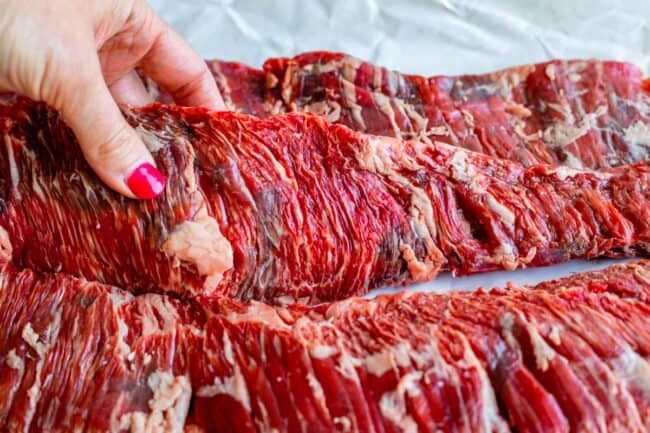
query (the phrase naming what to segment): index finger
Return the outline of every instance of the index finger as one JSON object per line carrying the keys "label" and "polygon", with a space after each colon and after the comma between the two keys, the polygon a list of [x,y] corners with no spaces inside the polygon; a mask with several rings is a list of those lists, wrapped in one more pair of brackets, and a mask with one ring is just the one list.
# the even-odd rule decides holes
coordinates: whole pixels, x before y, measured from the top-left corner
{"label": "index finger", "polygon": [[140,61],[139,65],[142,71],[171,94],[177,104],[189,106],[200,106],[215,110],[225,110],[226,108],[216,83],[206,63],[181,35],[155,15],[154,20],[154,41],[149,50]]}

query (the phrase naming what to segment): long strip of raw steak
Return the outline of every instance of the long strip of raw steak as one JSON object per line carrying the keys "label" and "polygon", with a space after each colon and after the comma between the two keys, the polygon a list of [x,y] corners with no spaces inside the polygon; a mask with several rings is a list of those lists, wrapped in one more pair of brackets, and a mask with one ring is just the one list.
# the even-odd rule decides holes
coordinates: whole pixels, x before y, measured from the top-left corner
{"label": "long strip of raw steak", "polygon": [[437,76],[429,78],[399,74],[343,54],[317,52],[304,54],[291,59],[274,59],[267,62],[264,68],[278,78],[278,91],[284,103],[293,109],[325,113],[329,118],[342,117],[341,121],[359,130],[389,136],[438,140],[488,154],[517,161],[526,166],[541,164],[561,164],[579,168],[602,168],[631,162],[649,157],[647,146],[650,142],[650,95],[643,90],[640,70],[632,65],[618,62],[588,61],[557,61],[516,67],[490,74],[454,77]]}
{"label": "long strip of raw steak", "polygon": [[633,65],[622,62],[590,60],[554,61],[510,68],[493,73],[478,75],[421,77],[393,72],[341,53],[315,52],[288,58],[268,59],[262,71],[231,62],[209,61],[215,77],[230,109],[262,117],[287,111],[303,111],[325,115],[330,121],[344,124],[356,130],[379,135],[444,142],[487,154],[516,161],[526,166],[541,164],[567,165],[576,168],[605,168],[648,159],[650,155],[650,95],[643,83],[641,71]]}
{"label": "long strip of raw steak", "polygon": [[528,288],[443,294],[404,293],[367,300],[355,299],[313,307],[272,307],[256,302],[246,305],[223,298],[181,302],[159,294],[135,297],[121,290],[60,275],[39,275],[8,266],[0,269],[0,427],[5,431],[134,431],[196,432],[432,432],[626,432],[647,432],[650,425],[650,262],[621,265]]}
{"label": "long strip of raw steak", "polygon": [[59,271],[140,291],[169,291],[188,296],[203,293],[223,294],[237,298],[264,300],[286,296],[307,302],[340,299],[377,287],[429,280],[444,268],[459,274],[559,263],[576,257],[623,256],[647,253],[650,236],[650,165],[642,163],[599,172],[541,166],[525,169],[517,164],[447,145],[364,135],[339,125],[331,125],[321,117],[297,114],[261,119],[243,115],[156,105],[131,112],[130,120],[152,150],[169,183],[161,199],[143,202],[126,199],[105,188],[84,162],[73,136],[55,113],[24,98],[0,110],[4,146],[0,146],[0,243],[4,258],[31,269]]}

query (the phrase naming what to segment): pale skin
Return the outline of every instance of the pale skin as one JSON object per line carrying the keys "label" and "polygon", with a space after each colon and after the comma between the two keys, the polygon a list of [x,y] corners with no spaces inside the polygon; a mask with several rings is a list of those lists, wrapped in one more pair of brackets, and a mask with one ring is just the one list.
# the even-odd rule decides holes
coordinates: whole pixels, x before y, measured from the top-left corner
{"label": "pale skin", "polygon": [[159,18],[144,0],[0,0],[0,90],[15,92],[46,103],[59,111],[78,139],[81,150],[89,164],[107,185],[121,194],[136,198],[127,181],[135,170],[147,163],[155,166],[153,158],[142,141],[122,116],[118,104],[141,105],[148,103],[150,99],[134,71],[137,67],[171,94],[177,104],[219,110],[225,109],[222,98],[206,64],[184,39]]}

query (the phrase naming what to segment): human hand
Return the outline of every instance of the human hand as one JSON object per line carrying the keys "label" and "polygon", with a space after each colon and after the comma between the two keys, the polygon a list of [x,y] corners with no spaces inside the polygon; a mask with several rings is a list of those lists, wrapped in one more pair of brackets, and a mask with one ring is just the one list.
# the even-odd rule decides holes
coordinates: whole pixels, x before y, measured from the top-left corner
{"label": "human hand", "polygon": [[186,41],[158,17],[144,0],[0,0],[0,90],[15,92],[46,103],[58,110],[76,135],[85,158],[98,175],[107,185],[126,196],[145,199],[155,197],[163,190],[165,179],[155,167],[154,160],[142,141],[122,116],[117,103],[141,105],[151,101],[133,69],[137,67],[172,95],[179,105],[201,106],[216,110],[225,109],[221,96],[205,63]]}

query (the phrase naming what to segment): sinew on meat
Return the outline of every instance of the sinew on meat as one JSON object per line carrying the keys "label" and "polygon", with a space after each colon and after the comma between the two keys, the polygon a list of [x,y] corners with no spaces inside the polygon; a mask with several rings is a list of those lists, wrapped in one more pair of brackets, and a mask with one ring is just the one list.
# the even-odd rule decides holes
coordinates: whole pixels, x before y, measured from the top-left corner
{"label": "sinew on meat", "polygon": [[257,302],[245,304],[226,298],[198,298],[182,302],[163,295],[149,294],[136,297],[122,290],[58,274],[40,274],[6,265],[0,271],[0,418],[0,424],[10,431],[151,431],[290,432],[323,431],[394,432],[398,431],[483,432],[645,432],[650,424],[650,334],[648,326],[650,278],[650,263],[642,261],[569,277],[536,286],[440,294],[406,292],[365,300],[356,298],[318,306],[273,307]]}
{"label": "sinew on meat", "polygon": [[151,149],[169,182],[162,198],[144,202],[128,200],[107,189],[86,165],[69,130],[52,110],[21,98],[1,109],[4,145],[0,147],[0,226],[6,234],[2,250],[16,265],[40,271],[61,271],[141,292],[166,290],[184,296],[213,293],[243,299],[315,302],[342,299],[377,287],[429,280],[442,269],[462,274],[553,264],[575,258],[645,254],[650,240],[649,169],[647,162],[600,171],[576,170],[567,167],[535,166],[525,169],[521,165],[436,142],[406,141],[362,134],[312,115],[292,114],[263,119],[232,113],[210,113],[204,110],[157,105],[131,111],[129,119]]}

